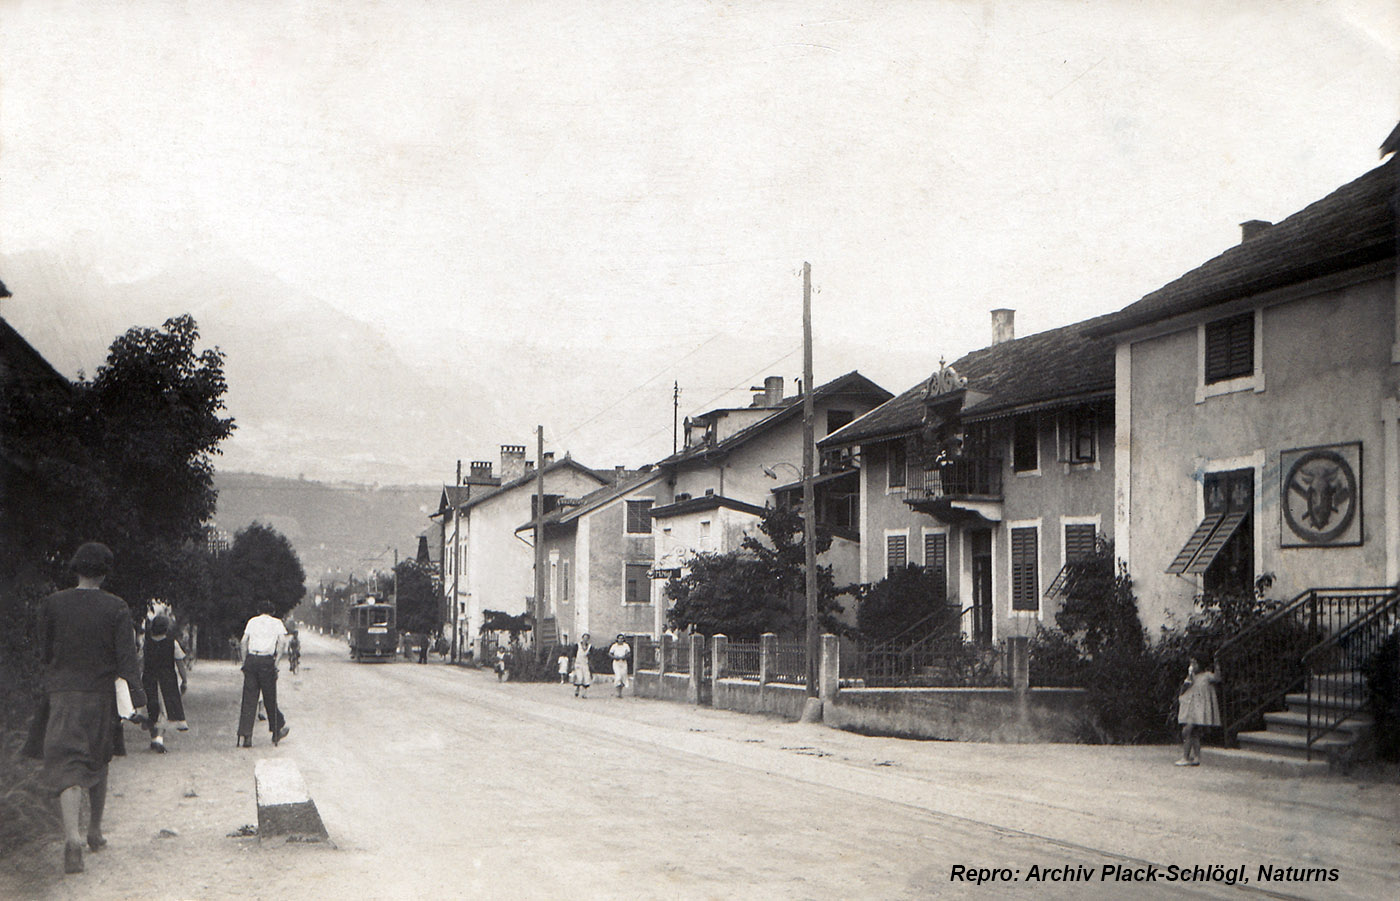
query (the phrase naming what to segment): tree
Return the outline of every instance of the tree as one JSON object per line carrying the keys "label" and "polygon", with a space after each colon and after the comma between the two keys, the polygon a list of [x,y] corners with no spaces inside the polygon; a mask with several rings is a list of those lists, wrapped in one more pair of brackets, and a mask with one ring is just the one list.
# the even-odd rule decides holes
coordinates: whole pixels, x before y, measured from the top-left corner
{"label": "tree", "polygon": [[218,559],[216,570],[218,580],[212,605],[210,626],[221,636],[235,635],[250,616],[256,615],[259,601],[270,600],[280,618],[295,607],[305,592],[305,576],[303,568],[288,539],[273,528],[255,522],[236,533],[229,551]]}
{"label": "tree", "polygon": [[489,632],[508,632],[513,643],[518,641],[521,633],[533,630],[533,619],[529,613],[514,615],[507,614],[501,611],[491,610],[484,610],[482,614],[483,619],[479,631],[480,635]]}
{"label": "tree", "polygon": [[[803,632],[805,621],[805,555],[802,517],[794,508],[769,508],[759,522],[759,530],[767,541],[755,536],[746,536],[739,550],[721,554],[701,552],[690,560],[687,573],[669,579],[665,592],[674,604],[667,618],[672,627],[683,629],[693,628],[705,634],[721,633],[738,640],[755,640],[766,631],[794,636]],[[840,632],[846,629],[835,616],[841,612],[830,566],[818,566],[818,607],[823,629]],[[831,537],[819,529],[816,536],[817,553],[823,553],[830,547]]]}
{"label": "tree", "polygon": [[433,565],[413,559],[406,559],[398,564],[395,570],[398,582],[397,601],[397,619],[400,630],[430,635],[436,633],[443,624],[440,580]]}
{"label": "tree", "polygon": [[890,639],[934,615],[942,615],[945,619],[930,623],[930,630],[951,626],[953,637],[957,637],[958,610],[949,608],[945,602],[942,577],[934,571],[913,564],[890,572],[883,580],[857,591],[857,624],[862,637],[875,641]]}

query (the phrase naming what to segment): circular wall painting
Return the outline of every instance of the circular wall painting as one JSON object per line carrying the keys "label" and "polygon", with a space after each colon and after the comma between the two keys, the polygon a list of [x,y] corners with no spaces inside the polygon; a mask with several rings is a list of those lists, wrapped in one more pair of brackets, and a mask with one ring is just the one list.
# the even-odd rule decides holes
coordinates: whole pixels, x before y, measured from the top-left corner
{"label": "circular wall painting", "polygon": [[1326,544],[1334,541],[1345,533],[1355,517],[1358,494],[1357,477],[1352,467],[1342,454],[1330,449],[1314,449],[1299,456],[1288,469],[1285,476],[1283,505],[1285,520],[1289,528],[1297,537],[1310,544]]}

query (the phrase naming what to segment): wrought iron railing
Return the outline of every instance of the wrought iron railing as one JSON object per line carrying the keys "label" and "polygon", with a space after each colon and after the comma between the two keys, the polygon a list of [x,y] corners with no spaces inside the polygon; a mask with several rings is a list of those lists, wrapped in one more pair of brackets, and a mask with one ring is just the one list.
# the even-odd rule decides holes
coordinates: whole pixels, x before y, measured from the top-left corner
{"label": "wrought iron railing", "polygon": [[1389,593],[1378,598],[1367,611],[1349,625],[1319,642],[1305,653],[1302,662],[1307,674],[1307,756],[1311,760],[1317,740],[1332,732],[1365,707],[1367,687],[1363,668],[1384,642],[1400,625],[1400,590],[1391,589]]}
{"label": "wrought iron railing", "polygon": [[[1220,646],[1214,655],[1221,675],[1220,698],[1226,742],[1233,744],[1239,732],[1261,726],[1263,713],[1280,707],[1286,694],[1302,690],[1309,681],[1309,664],[1303,658],[1364,618],[1396,591],[1389,587],[1321,588],[1307,590],[1253,623]],[[1314,656],[1321,660],[1320,649]]]}
{"label": "wrought iron railing", "polygon": [[804,641],[774,641],[768,675],[769,681],[790,684],[806,685],[807,649]]}
{"label": "wrought iron railing", "polygon": [[869,687],[912,686],[946,687],[959,686],[997,686],[1010,684],[998,650],[963,641],[960,631],[960,620],[971,608],[959,611],[935,614],[919,622],[931,624],[924,634],[912,637],[908,631],[890,640],[857,644],[857,665],[853,673]]}
{"label": "wrought iron railing", "polygon": [[690,670],[690,635],[664,643],[663,647],[666,655],[665,664],[665,672],[670,673],[677,673],[688,674]]}
{"label": "wrought iron railing", "polygon": [[659,669],[660,661],[659,654],[660,644],[648,635],[641,635],[636,637],[634,645],[634,671],[655,671]]}
{"label": "wrought iron railing", "polygon": [[924,471],[923,494],[927,498],[952,497],[966,498],[975,497],[1002,498],[1002,476],[1003,462],[1000,458],[980,457],[963,457],[946,462],[933,469]]}
{"label": "wrought iron railing", "polygon": [[752,680],[759,680],[761,672],[761,642],[730,641],[726,644],[725,655],[724,674],[729,677]]}

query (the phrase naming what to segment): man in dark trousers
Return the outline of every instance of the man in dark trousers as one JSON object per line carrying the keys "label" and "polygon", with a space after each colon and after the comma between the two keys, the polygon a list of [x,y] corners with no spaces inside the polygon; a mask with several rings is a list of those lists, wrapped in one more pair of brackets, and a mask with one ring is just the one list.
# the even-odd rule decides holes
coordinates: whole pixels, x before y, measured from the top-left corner
{"label": "man in dark trousers", "polygon": [[251,736],[260,693],[265,707],[273,744],[277,745],[290,732],[277,704],[277,664],[286,646],[287,631],[283,622],[274,615],[275,607],[270,600],[259,601],[259,614],[248,621],[240,644],[243,655],[244,682],[238,731],[238,746],[252,748]]}
{"label": "man in dark trousers", "polygon": [[84,870],[80,820],[82,792],[86,789],[91,807],[86,841],[91,851],[99,851],[107,844],[101,830],[117,716],[115,685],[118,676],[126,680],[134,707],[145,707],[130,611],[124,600],[100,589],[113,564],[113,553],[105,545],[94,542],[80,546],[69,563],[78,578],[77,587],[52,594],[41,603],[36,624],[41,660],[45,664],[49,713],[43,746],[44,783],[58,795],[65,837],[64,872],[77,873]]}

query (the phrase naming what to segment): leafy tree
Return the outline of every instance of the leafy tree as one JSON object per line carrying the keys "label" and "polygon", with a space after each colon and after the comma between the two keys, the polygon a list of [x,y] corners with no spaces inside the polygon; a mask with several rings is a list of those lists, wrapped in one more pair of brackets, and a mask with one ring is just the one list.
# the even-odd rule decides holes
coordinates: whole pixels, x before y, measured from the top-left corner
{"label": "leafy tree", "polygon": [[[756,536],[746,536],[739,550],[721,554],[701,553],[692,558],[686,574],[669,579],[665,592],[674,604],[667,618],[672,627],[683,629],[693,628],[705,634],[721,633],[738,640],[755,640],[765,631],[794,636],[805,628],[805,555],[802,517],[795,509],[769,508],[758,525],[766,541]],[[835,616],[841,612],[830,566],[817,566],[818,607],[823,629],[840,632],[846,628]],[[815,546],[819,555],[830,547],[831,537],[818,529]]]}
{"label": "leafy tree", "polygon": [[229,551],[217,559],[218,580],[212,605],[210,626],[223,636],[235,635],[250,616],[256,615],[260,600],[271,600],[279,618],[295,607],[305,592],[305,576],[303,568],[288,539],[273,528],[256,522],[236,533]]}
{"label": "leafy tree", "polygon": [[863,637],[875,641],[890,639],[911,628],[932,615],[942,615],[945,619],[931,622],[931,629],[952,625],[954,638],[959,615],[955,609],[950,611],[945,601],[942,578],[935,572],[912,564],[888,574],[885,578],[871,585],[856,590],[858,629]]}
{"label": "leafy tree", "polygon": [[407,559],[397,564],[396,571],[398,583],[397,606],[397,619],[400,630],[430,635],[436,633],[443,624],[440,580],[433,565],[413,559]]}
{"label": "leafy tree", "polygon": [[482,615],[482,622],[479,629],[480,635],[489,632],[509,632],[512,643],[518,641],[521,633],[533,630],[533,619],[529,613],[514,615],[507,614],[501,611],[491,610],[483,610]]}
{"label": "leafy tree", "polygon": [[1116,560],[1112,542],[1100,537],[1092,554],[1066,564],[1064,599],[1055,622],[1064,633],[1075,638],[1083,653],[1091,658],[1109,646],[1125,653],[1138,653],[1146,646],[1146,637],[1138,615],[1137,599],[1133,591],[1133,582],[1125,566]]}

